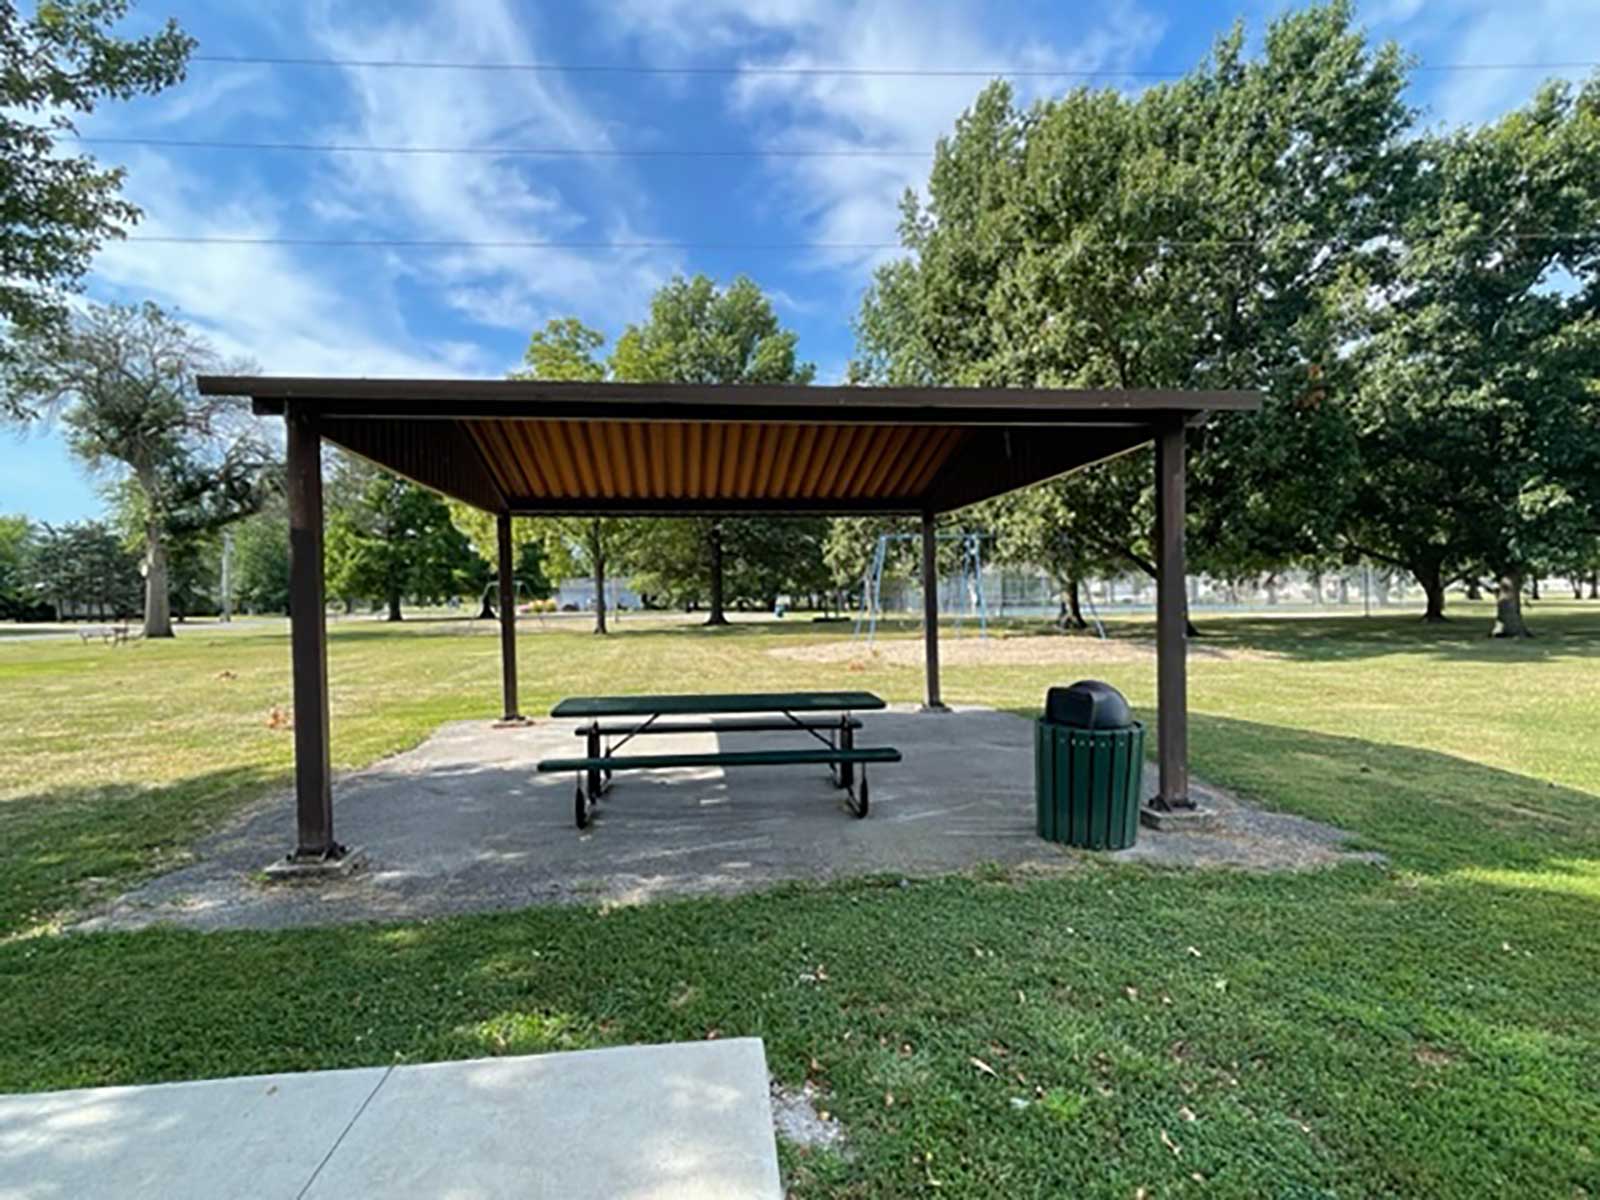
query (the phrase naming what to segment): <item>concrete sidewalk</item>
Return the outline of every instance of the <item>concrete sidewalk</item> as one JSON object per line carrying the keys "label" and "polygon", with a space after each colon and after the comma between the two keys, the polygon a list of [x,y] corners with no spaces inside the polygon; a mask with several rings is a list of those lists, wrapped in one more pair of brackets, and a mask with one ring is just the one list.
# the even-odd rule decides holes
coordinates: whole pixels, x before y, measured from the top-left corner
{"label": "concrete sidewalk", "polygon": [[0,1096],[0,1200],[363,1200],[546,1198],[550,1200],[709,1200],[781,1197],[764,1051],[757,1038],[417,1065],[248,1077],[170,1084]]}

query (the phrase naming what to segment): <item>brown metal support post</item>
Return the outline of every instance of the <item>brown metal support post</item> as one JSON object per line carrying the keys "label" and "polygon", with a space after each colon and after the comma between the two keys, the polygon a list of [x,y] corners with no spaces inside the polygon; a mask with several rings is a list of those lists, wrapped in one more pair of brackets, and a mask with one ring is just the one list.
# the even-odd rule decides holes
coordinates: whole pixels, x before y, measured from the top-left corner
{"label": "brown metal support post", "polygon": [[289,526],[289,597],[298,839],[294,859],[334,860],[343,857],[344,849],[333,839],[323,553],[323,497],[321,467],[321,439],[316,411],[292,402],[287,408],[287,495]]}
{"label": "brown metal support post", "polygon": [[1176,417],[1158,433],[1156,475],[1157,504],[1156,525],[1158,574],[1157,587],[1158,717],[1159,788],[1155,807],[1165,810],[1193,808],[1190,796],[1187,743],[1186,632],[1186,575],[1185,530],[1186,498],[1185,423]]}
{"label": "brown metal support post", "polygon": [[499,617],[501,633],[503,720],[510,722],[520,721],[516,652],[516,603],[514,581],[514,554],[510,514],[504,512],[498,515],[497,529]]}
{"label": "brown metal support post", "polygon": [[922,553],[922,576],[924,600],[925,681],[926,687],[924,711],[948,711],[941,698],[939,653],[937,544],[934,512],[926,511],[922,514],[921,529]]}

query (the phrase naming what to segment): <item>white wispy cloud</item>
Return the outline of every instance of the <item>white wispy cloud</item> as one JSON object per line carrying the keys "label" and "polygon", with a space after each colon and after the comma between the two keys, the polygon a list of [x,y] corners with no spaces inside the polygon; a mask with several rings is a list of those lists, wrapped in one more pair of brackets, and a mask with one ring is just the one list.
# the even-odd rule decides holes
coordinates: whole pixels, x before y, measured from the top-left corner
{"label": "white wispy cloud", "polygon": [[[1146,55],[1162,34],[1163,22],[1131,0],[1104,5],[1060,43],[1045,43],[1026,22],[995,23],[982,4],[933,6],[906,0],[859,5],[840,0],[813,4],[791,0],[629,0],[613,8],[617,31],[678,62],[734,47],[748,70],[730,81],[726,102],[760,146],[805,149],[930,151],[975,97],[984,81],[970,77],[825,74],[763,75],[753,68],[818,68],[905,71],[1013,66],[1062,71],[1125,69]],[[904,191],[924,184],[930,163],[923,159],[789,158],[774,155],[768,165],[779,187],[768,202],[798,221],[816,243],[893,243],[897,240],[898,202]],[[819,248],[811,265],[842,270],[853,278],[894,252]],[[1024,102],[1065,81],[1032,78],[1019,81],[1017,91]]]}
{"label": "white wispy cloud", "polygon": [[[485,373],[492,362],[478,347],[410,332],[386,288],[372,285],[353,295],[343,279],[326,277],[310,251],[279,245],[203,245],[112,241],[97,256],[93,291],[99,298],[135,302],[152,298],[199,327],[225,356],[251,360],[268,372],[392,376]],[[283,214],[266,189],[242,188],[244,196],[218,204],[209,181],[177,168],[160,154],[140,154],[131,159],[129,193],[146,211],[138,233],[158,237],[275,237],[284,230]]]}
{"label": "white wispy cloud", "polygon": [[[224,352],[250,357],[268,371],[343,374],[501,374],[510,337],[569,312],[604,327],[643,308],[650,293],[682,263],[674,251],[491,247],[373,249],[282,245],[163,244],[134,241],[109,245],[97,259],[91,293],[117,299],[155,299],[203,327]],[[191,154],[150,147],[113,156],[128,165],[127,194],[146,211],[138,236],[487,242],[656,241],[649,202],[615,160],[563,163],[485,156]],[[387,145],[608,145],[609,129],[555,78],[522,72],[341,69],[327,74],[265,68],[197,68],[195,78],[136,109],[111,107],[94,119],[92,132]],[[440,0],[418,16],[315,0],[279,32],[301,54],[341,59],[445,59],[494,63],[560,56],[509,0]]]}
{"label": "white wispy cloud", "polygon": [[[1374,0],[1360,10],[1374,36],[1394,39],[1428,65],[1473,64],[1578,64],[1600,60],[1600,11],[1594,0],[1465,0]],[[1527,69],[1420,71],[1413,78],[1414,95],[1422,102],[1428,123],[1450,127],[1491,120],[1526,102],[1548,76],[1579,80],[1590,73],[1587,66],[1559,66],[1548,69]]]}
{"label": "white wispy cloud", "polygon": [[[556,185],[548,162],[489,157],[348,155],[333,161],[327,203],[343,207],[352,226],[406,231],[401,235],[476,242],[652,240],[637,229],[648,210],[647,200],[612,159],[562,165]],[[349,68],[343,74],[349,109],[324,132],[328,141],[381,144],[484,146],[529,144],[604,148],[611,144],[609,130],[553,76],[513,71],[416,71]],[[677,263],[659,250],[522,249],[500,246],[413,255],[403,275],[406,285],[425,288],[475,322],[524,331],[542,314],[570,311],[593,313],[621,303],[638,306]],[[332,57],[510,63],[560,55],[537,46],[533,32],[503,0],[449,0],[429,7],[424,19],[398,18],[357,26],[342,22],[343,7],[328,7],[312,28],[318,49]]]}

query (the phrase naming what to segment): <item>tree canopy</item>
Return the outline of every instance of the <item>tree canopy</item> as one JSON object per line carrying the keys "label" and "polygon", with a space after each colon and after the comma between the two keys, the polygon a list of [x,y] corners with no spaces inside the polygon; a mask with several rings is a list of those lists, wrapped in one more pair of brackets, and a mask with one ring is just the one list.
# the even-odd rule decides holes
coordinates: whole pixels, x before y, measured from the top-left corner
{"label": "tree canopy", "polygon": [[[723,623],[725,604],[745,602],[766,605],[786,591],[822,591],[825,521],[706,517],[638,518],[551,518],[541,522],[551,574],[584,573],[596,578],[597,632],[605,632],[604,596],[607,573],[629,572],[640,592],[659,604],[709,605],[711,623]],[[810,382],[815,368],[797,359],[795,334],[781,327],[770,301],[753,281],[740,276],[725,288],[704,275],[670,280],[653,296],[649,319],[627,326],[604,361],[597,356],[605,344],[604,335],[573,318],[553,320],[531,336],[523,377],[553,380],[602,380],[723,384]]]}
{"label": "tree canopy", "polygon": [[1442,615],[1442,588],[1454,577],[1482,572],[1498,581],[1500,635],[1525,635],[1519,599],[1528,572],[1582,559],[1600,528],[1600,82],[1599,76],[1582,89],[1551,83],[1527,105],[1488,125],[1418,141],[1419,170],[1391,253],[1394,265],[1381,292],[1365,286],[1348,298],[1351,325],[1362,327],[1351,358],[1359,378],[1350,403],[1361,465],[1349,540],[1358,551],[1411,570],[1429,588],[1431,617]]}
{"label": "tree canopy", "polygon": [[[814,367],[797,359],[797,334],[782,328],[769,299],[753,281],[741,275],[723,290],[705,275],[671,280],[653,296],[649,320],[626,327],[610,357],[610,376],[622,381],[718,384],[806,384],[814,377]],[[770,605],[782,591],[811,590],[822,575],[821,549],[826,523],[815,518],[796,522],[708,516],[654,521],[642,527],[635,549],[635,567],[644,586],[682,604],[707,603],[709,624],[726,624],[725,606],[742,601]]]}
{"label": "tree canopy", "polygon": [[329,485],[331,518],[326,543],[328,591],[347,602],[371,597],[384,601],[390,622],[403,619],[403,601],[408,597],[434,601],[480,590],[488,573],[482,560],[473,552],[465,535],[453,524],[444,500],[435,493],[349,456],[339,456]]}
{"label": "tree canopy", "polygon": [[[1403,95],[1407,63],[1394,45],[1370,46],[1343,0],[1276,18],[1252,58],[1237,26],[1193,72],[1136,94],[1081,88],[1021,109],[1004,82],[986,87],[937,147],[924,198],[907,193],[900,236],[909,255],[878,270],[857,319],[852,379],[875,383],[1260,389],[1268,399],[1261,413],[1220,413],[1191,435],[1190,540],[1195,568],[1228,579],[1364,553],[1414,572],[1439,608],[1444,582],[1466,569],[1494,573],[1508,597],[1531,566],[1570,560],[1597,525],[1593,480],[1594,327],[1600,176],[1594,153],[1595,88],[1550,87],[1529,108],[1488,126],[1448,136],[1421,135]],[[1069,584],[1074,571],[1133,565],[1149,571],[1152,475],[1144,456],[1131,455],[995,506],[1011,549],[1032,554]]]}
{"label": "tree canopy", "polygon": [[145,636],[172,637],[168,572],[168,543],[219,528],[257,508],[277,469],[275,452],[263,437],[246,404],[235,398],[202,396],[195,387],[195,375],[218,366],[218,358],[208,343],[154,304],[136,306],[90,305],[64,328],[30,333],[18,339],[11,374],[18,395],[33,405],[59,414],[72,452],[114,485],[132,485],[125,497],[142,529],[146,579]]}
{"label": "tree canopy", "polygon": [[[60,329],[67,319],[66,295],[78,287],[96,250],[109,238],[121,237],[140,211],[120,195],[124,170],[102,167],[90,155],[63,153],[62,140],[74,132],[74,117],[93,112],[98,103],[157,92],[181,80],[194,42],[170,20],[154,34],[132,39],[117,37],[111,30],[128,10],[127,0],[42,0],[31,17],[23,17],[9,0],[0,4],[0,368],[13,358],[15,336],[35,338]],[[0,415],[30,417],[34,396],[10,386],[0,386]]]}

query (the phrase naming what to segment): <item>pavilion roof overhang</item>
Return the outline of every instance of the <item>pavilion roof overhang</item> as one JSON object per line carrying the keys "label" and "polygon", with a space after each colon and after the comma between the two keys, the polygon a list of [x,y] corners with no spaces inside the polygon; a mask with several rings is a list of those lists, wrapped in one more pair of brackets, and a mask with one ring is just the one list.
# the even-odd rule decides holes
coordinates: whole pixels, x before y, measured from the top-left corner
{"label": "pavilion roof overhang", "polygon": [[656,514],[689,513],[907,513],[948,511],[1134,450],[1177,422],[1196,422],[1212,411],[1259,408],[1260,395],[1244,391],[1090,390],[1015,388],[896,388],[276,377],[206,376],[199,381],[205,394],[251,396],[258,414],[314,413],[322,437],[414,481],[492,512]]}

